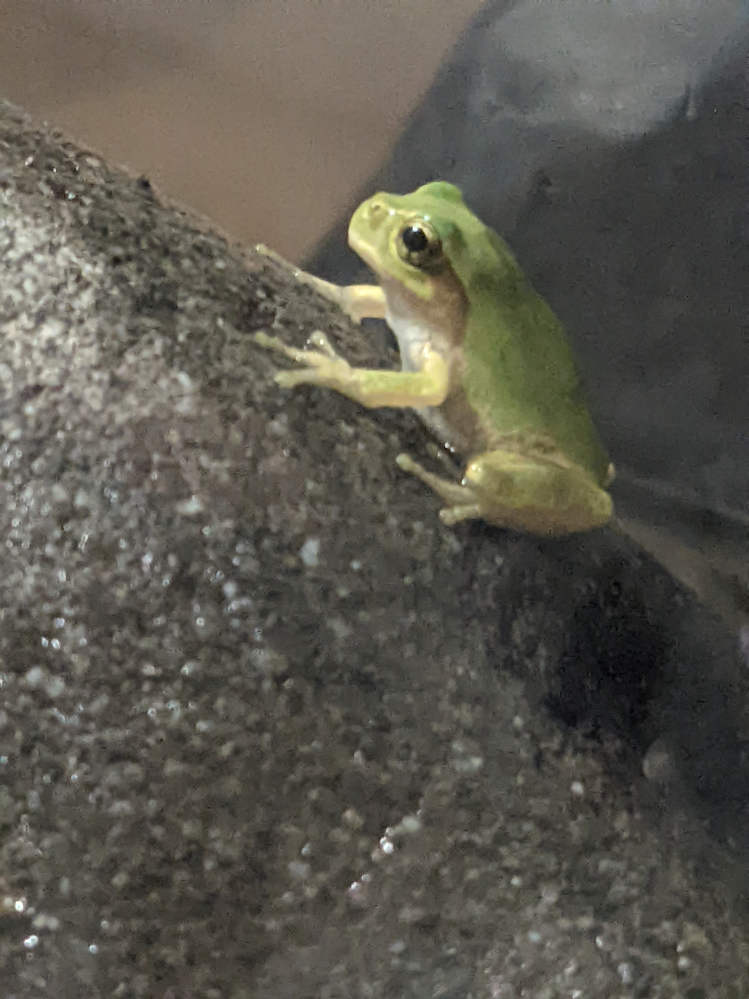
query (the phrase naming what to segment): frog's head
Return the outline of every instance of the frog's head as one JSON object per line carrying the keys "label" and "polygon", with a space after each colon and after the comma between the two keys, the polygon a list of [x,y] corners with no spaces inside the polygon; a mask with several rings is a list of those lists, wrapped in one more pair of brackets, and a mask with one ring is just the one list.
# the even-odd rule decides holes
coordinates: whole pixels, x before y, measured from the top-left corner
{"label": "frog's head", "polygon": [[444,277],[450,266],[444,239],[454,229],[445,213],[445,207],[460,208],[467,213],[459,188],[440,182],[426,185],[407,195],[400,196],[381,192],[363,202],[352,216],[349,228],[349,242],[352,248],[375,272],[381,279],[394,281],[423,299],[432,299],[434,284]]}
{"label": "frog's head", "polygon": [[349,228],[349,242],[352,248],[375,272],[382,282],[393,281],[424,301],[433,299],[440,286],[456,278],[466,292],[477,273],[487,269],[497,271],[495,236],[468,209],[458,188],[446,182],[432,182],[407,195],[379,193],[363,202],[352,216]]}

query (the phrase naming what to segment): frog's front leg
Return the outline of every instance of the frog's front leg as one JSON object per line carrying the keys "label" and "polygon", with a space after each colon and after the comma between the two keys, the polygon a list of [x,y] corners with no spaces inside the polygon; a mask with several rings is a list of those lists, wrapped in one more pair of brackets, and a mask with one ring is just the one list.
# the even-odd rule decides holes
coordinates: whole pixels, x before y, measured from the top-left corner
{"label": "frog's front leg", "polygon": [[539,535],[560,535],[588,530],[606,523],[613,513],[612,497],[577,466],[561,464],[541,456],[528,457],[514,452],[498,450],[477,456],[467,466],[462,484],[443,479],[428,472],[406,454],[399,455],[396,462],[403,470],[415,475],[432,489],[448,504],[439,514],[443,522],[450,525],[466,519],[481,519],[498,526]]}
{"label": "frog's front leg", "polygon": [[378,285],[360,285],[340,286],[312,275],[286,260],[280,254],[259,243],[255,248],[258,253],[269,258],[292,272],[296,280],[313,288],[324,297],[339,306],[349,317],[358,322],[365,318],[385,319],[386,302],[383,290]]}
{"label": "frog's front leg", "polygon": [[348,362],[337,354],[323,333],[318,330],[309,338],[315,350],[301,350],[291,347],[262,331],[255,334],[255,340],[259,345],[272,350],[298,363],[306,366],[306,370],[282,371],[275,374],[275,382],[285,389],[307,384],[330,388],[369,408],[384,407],[415,407],[438,406],[445,400],[449,387],[449,370],[447,361],[436,351],[427,347],[423,350],[419,369],[413,372],[387,371],[351,367]]}

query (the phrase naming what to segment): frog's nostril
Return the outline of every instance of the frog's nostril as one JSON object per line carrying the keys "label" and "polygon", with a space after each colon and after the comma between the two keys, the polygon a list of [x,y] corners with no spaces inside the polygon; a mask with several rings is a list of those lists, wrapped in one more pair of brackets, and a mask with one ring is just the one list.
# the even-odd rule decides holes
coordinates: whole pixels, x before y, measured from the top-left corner
{"label": "frog's nostril", "polygon": [[386,216],[387,212],[385,206],[382,202],[375,202],[370,202],[369,211],[369,220],[371,224],[380,224]]}

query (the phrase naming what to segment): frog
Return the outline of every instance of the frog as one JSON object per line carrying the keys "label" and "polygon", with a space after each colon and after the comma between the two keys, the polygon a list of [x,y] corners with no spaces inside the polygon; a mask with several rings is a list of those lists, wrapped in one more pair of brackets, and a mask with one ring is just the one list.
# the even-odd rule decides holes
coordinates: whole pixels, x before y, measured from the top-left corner
{"label": "frog", "polygon": [[608,488],[615,473],[591,417],[571,347],[560,321],[526,278],[508,245],[470,210],[459,188],[445,181],[432,181],[405,195],[380,192],[365,200],[351,215],[348,243],[375,274],[378,283],[340,286],[294,268],[295,276],[335,303],[356,323],[368,318],[385,319],[397,340],[401,363],[400,371],[353,367],[337,353],[323,332],[313,332],[307,349],[296,349],[264,331],[255,334],[256,343],[293,361],[299,367],[276,372],[275,382],[285,390],[307,385],[329,388],[368,408],[399,407],[415,409],[446,449],[466,459],[461,482],[437,475],[406,454],[397,455],[397,465],[432,489],[444,503],[439,515],[446,526],[476,520],[513,531],[542,536],[570,535],[606,525],[614,513]]}

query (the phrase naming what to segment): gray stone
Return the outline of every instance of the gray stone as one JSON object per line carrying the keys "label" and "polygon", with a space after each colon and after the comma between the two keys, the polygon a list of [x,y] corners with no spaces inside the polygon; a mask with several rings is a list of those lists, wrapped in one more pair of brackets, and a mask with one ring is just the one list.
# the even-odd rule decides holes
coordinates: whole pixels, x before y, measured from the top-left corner
{"label": "gray stone", "polygon": [[[222,239],[160,204],[146,181],[126,177],[0,104],[0,654],[2,827],[0,831],[0,962],[3,996],[25,999],[241,997],[441,997],[600,996],[733,999],[749,990],[749,929],[734,907],[746,884],[743,829],[746,776],[742,755],[744,679],[735,669],[733,641],[657,564],[612,529],[548,543],[476,524],[449,531],[437,520],[437,499],[393,464],[403,445],[428,462],[430,438],[412,413],[367,412],[335,394],[310,389],[284,395],[272,382],[275,359],[253,345],[251,334],[261,327],[299,344],[318,326],[357,364],[395,361],[277,265],[230,250]],[[670,781],[647,781],[641,760],[652,744],[672,762]]]}

